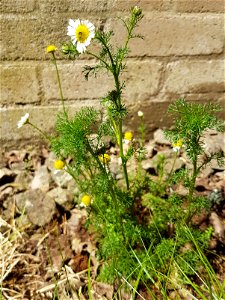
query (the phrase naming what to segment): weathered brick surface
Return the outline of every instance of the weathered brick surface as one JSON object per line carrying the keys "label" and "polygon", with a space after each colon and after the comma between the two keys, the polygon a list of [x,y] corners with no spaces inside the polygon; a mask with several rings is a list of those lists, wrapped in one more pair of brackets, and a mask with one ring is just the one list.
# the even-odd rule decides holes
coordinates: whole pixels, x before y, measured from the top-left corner
{"label": "weathered brick surface", "polygon": [[[162,16],[158,15],[146,16],[143,20],[137,31],[144,36],[144,40],[136,39],[131,42],[133,56],[142,56],[146,55],[151,56],[186,55],[196,55],[216,53],[221,53],[223,50],[223,34],[224,22],[223,15],[212,15],[203,17],[199,16],[176,16],[172,15],[168,16]],[[51,13],[51,17],[45,13],[41,13],[39,17],[35,16],[31,16],[28,18],[14,18],[6,16],[1,19],[2,51],[2,59],[45,59],[44,48],[50,43],[59,43],[68,39],[66,35],[69,17],[75,18],[74,13],[69,12],[68,14]],[[122,22],[115,19],[106,22],[106,28],[115,30],[115,39],[119,42],[123,41],[124,35],[124,31],[122,28]],[[93,20],[93,22],[99,24],[100,20]]]}
{"label": "weathered brick surface", "polygon": [[[99,98],[105,96],[107,92],[112,86],[112,81],[106,73],[104,74],[99,73],[99,75],[97,78],[90,76],[88,82],[84,77],[82,73],[83,68],[88,62],[77,61],[75,62],[62,62],[58,63],[58,65],[64,97],[69,100],[80,99],[94,99]],[[43,88],[44,96],[45,101],[49,101],[57,99],[60,99],[60,93],[59,95],[58,85],[55,68],[50,64],[45,64],[42,69],[40,65],[40,71]]]}
{"label": "weathered brick surface", "polygon": [[77,13],[84,12],[84,11],[90,13],[96,12],[98,13],[102,11],[105,11],[111,8],[112,2],[113,1],[101,0],[90,1],[88,0],[84,1],[76,0],[56,0],[58,1],[52,0],[39,0],[37,4],[39,9],[42,11],[49,12],[73,12]]}
{"label": "weathered brick surface", "polygon": [[[86,81],[82,72],[83,68],[88,62],[79,61],[67,63],[60,62],[59,67],[60,75],[65,98],[69,100],[82,99],[98,99],[105,96],[109,90],[113,89],[113,80],[112,75],[105,73],[99,73],[96,78],[92,76]],[[140,99],[145,100],[151,95],[157,93],[161,72],[162,64],[154,60],[129,62],[123,76],[123,80],[126,80],[126,88],[124,91],[124,97],[128,102],[136,101]],[[47,102],[52,100],[59,99],[59,95],[57,79],[55,69],[49,64],[45,64],[43,68],[40,65],[42,82],[45,100]],[[147,72],[149,76],[145,76]]]}
{"label": "weathered brick surface", "polygon": [[1,0],[0,7],[0,12],[3,13],[25,13],[33,11],[35,8],[35,0]]}
{"label": "weathered brick surface", "polygon": [[[27,138],[32,137],[35,131],[24,129],[15,131],[17,121],[26,111],[30,112],[35,123],[47,130],[51,128],[54,122],[56,113],[61,106],[55,70],[50,61],[50,55],[45,52],[47,44],[54,44],[59,48],[63,42],[68,40],[67,34],[68,19],[89,19],[97,28],[101,25],[106,30],[114,30],[115,34],[111,44],[124,42],[125,32],[122,23],[117,17],[127,17],[131,7],[137,5],[142,7],[145,16],[135,32],[144,36],[144,40],[137,39],[131,40],[126,69],[121,80],[125,80],[126,86],[123,97],[130,114],[126,125],[136,129],[136,114],[137,110],[143,110],[146,116],[146,127],[149,132],[155,128],[170,125],[166,110],[170,102],[184,96],[187,100],[205,102],[210,101],[217,101],[224,106],[224,63],[223,59],[224,47],[224,0],[93,0],[0,0],[1,18],[1,58],[2,62],[1,77],[1,102],[3,109],[0,116],[1,130],[1,137],[5,140]],[[113,88],[113,80],[105,73],[85,81],[82,71],[83,65],[95,63],[86,54],[74,62],[66,61],[57,53],[59,68],[62,79],[62,84],[65,97],[73,111],[87,104],[98,107],[101,98],[105,96],[109,90]],[[97,51],[96,45],[91,44],[89,49],[93,52]],[[221,114],[225,120],[224,110]]]}
{"label": "weathered brick surface", "polygon": [[39,100],[39,87],[37,75],[37,67],[26,63],[14,63],[12,64],[2,64],[1,69],[1,103],[6,105],[20,103],[22,104],[38,102]]}
{"label": "weathered brick surface", "polygon": [[[223,39],[224,33],[224,20],[222,15],[213,15],[202,17],[190,15],[175,16],[173,15],[162,16],[158,15],[147,16],[142,20],[140,25],[137,29],[136,32],[144,37],[144,40],[136,39],[131,42],[131,56],[168,56],[177,55],[181,56],[186,55],[202,55],[218,53],[222,53],[224,45]],[[113,19],[107,23],[107,29],[114,28],[116,33],[115,32],[114,42],[121,44],[125,37],[125,31],[120,20]]]}
{"label": "weathered brick surface", "polygon": [[131,7],[136,5],[140,6],[143,10],[144,12],[153,11],[163,11],[168,10],[172,8],[172,1],[168,0],[136,0],[138,1],[130,0],[117,0],[113,1],[113,9],[118,12],[129,12],[129,11]]}
{"label": "weathered brick surface", "polygon": [[176,11],[181,12],[189,12],[187,13],[196,12],[194,13],[202,12],[224,13],[225,4],[224,0],[181,0],[179,1],[174,1],[174,6]]}
{"label": "weathered brick surface", "polygon": [[126,83],[126,87],[124,92],[124,96],[126,103],[135,103],[138,101],[143,101],[149,99],[150,96],[155,94],[158,92],[159,88],[160,79],[162,74],[162,63],[152,59],[150,60],[134,61],[127,63],[127,68],[123,76]]}
{"label": "weathered brick surface", "polygon": [[[28,112],[30,115],[29,120],[38,127],[44,132],[49,132],[53,128],[54,128],[57,115],[62,109],[62,104],[54,104],[56,105],[40,106],[30,106],[18,108],[7,108],[9,109],[4,108],[0,109],[0,116],[1,124],[0,122],[1,138],[3,141],[13,139],[25,139],[30,138],[33,136],[40,136],[43,138],[40,133],[30,126],[26,125],[19,129],[17,127],[17,123],[23,115]],[[77,111],[81,108],[85,106],[94,106],[98,107],[98,103],[94,103],[97,101],[81,101],[74,104],[70,106],[70,112],[71,114]]]}
{"label": "weathered brick surface", "polygon": [[163,91],[171,93],[191,93],[218,92],[224,92],[224,60],[191,60],[189,61],[183,60],[179,61],[172,62],[167,65],[166,72],[165,81]]}
{"label": "weathered brick surface", "polygon": [[[1,47],[1,56],[3,60],[44,60],[50,57],[44,52],[48,44],[55,44],[60,48],[63,42],[69,41],[69,37],[67,36],[68,18],[74,18],[74,14],[70,12],[69,14],[65,14],[51,13],[51,17],[45,13],[41,13],[39,17],[36,16],[12,18],[9,16],[3,16],[0,22],[2,40]],[[100,19],[95,18],[91,21],[98,26],[100,25]]]}
{"label": "weathered brick surface", "polygon": [[51,18],[38,18],[34,17],[26,18],[14,18],[6,17],[1,19],[2,39],[2,59],[13,60],[22,60],[39,59],[41,60],[46,58],[45,49],[48,44],[56,43],[64,40],[66,34],[67,18],[58,19],[58,16],[51,16]]}

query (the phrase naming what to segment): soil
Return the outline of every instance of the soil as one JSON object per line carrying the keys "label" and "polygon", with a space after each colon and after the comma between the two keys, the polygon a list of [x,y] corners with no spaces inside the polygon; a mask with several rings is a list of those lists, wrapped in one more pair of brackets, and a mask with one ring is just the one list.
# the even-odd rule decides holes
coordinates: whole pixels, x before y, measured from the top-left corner
{"label": "soil", "polygon": [[[1,282],[3,299],[61,299],[89,299],[88,292],[88,266],[90,257],[92,293],[93,299],[105,299],[112,300],[117,291],[117,287],[96,281],[101,262],[96,257],[97,246],[95,236],[88,233],[84,226],[87,215],[87,209],[78,205],[79,194],[71,178],[66,178],[61,172],[57,173],[52,166],[55,156],[42,144],[34,149],[30,146],[2,153],[0,184],[0,222]],[[212,225],[214,232],[209,247],[210,253],[208,257],[221,282],[225,280],[225,186],[224,169],[214,165],[206,169],[198,180],[196,186],[196,193],[212,198],[214,202],[210,212],[204,212],[200,215],[194,216],[192,222],[202,230]],[[157,176],[156,172],[152,163],[157,153],[165,153],[172,150],[170,145],[161,144],[153,140],[146,145],[149,150],[148,157],[142,167],[153,176]],[[139,294],[136,299],[151,299],[147,292],[145,287],[140,287]],[[122,293],[122,300],[130,299],[130,293],[124,289]],[[111,147],[110,151],[115,161],[117,154],[116,148]],[[176,187],[178,193],[187,193],[183,187]],[[56,298],[55,282],[59,283]],[[118,165],[112,165],[112,170],[117,169]],[[169,299],[173,299],[172,290]],[[117,174],[119,181],[121,175]],[[50,200],[54,198],[52,205]],[[187,299],[181,295],[181,299]]]}

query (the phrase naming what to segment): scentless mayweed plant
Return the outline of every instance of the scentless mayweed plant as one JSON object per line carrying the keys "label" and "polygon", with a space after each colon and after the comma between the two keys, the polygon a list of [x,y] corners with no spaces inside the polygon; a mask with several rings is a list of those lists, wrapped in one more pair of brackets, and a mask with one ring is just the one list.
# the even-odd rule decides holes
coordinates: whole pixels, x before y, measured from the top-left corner
{"label": "scentless mayweed plant", "polygon": [[[55,152],[57,159],[54,164],[56,169],[63,170],[72,176],[80,192],[80,204],[88,210],[87,228],[94,233],[98,243],[98,257],[102,263],[98,280],[114,283],[125,282],[132,288],[135,296],[139,286],[143,286],[152,296],[151,285],[166,299],[166,290],[169,286],[175,289],[191,284],[186,278],[196,275],[204,263],[201,255],[207,248],[212,232],[211,228],[201,232],[192,225],[192,217],[203,209],[210,209],[208,198],[195,196],[195,182],[202,169],[215,157],[222,164],[222,153],[206,153],[202,139],[207,129],[223,130],[223,124],[214,114],[221,109],[215,104],[189,104],[182,98],[171,104],[168,111],[174,118],[174,130],[167,130],[165,134],[171,142],[174,150],[174,163],[181,151],[185,151],[192,167],[174,173],[173,166],[168,174],[164,169],[166,158],[160,154],[156,160],[158,176],[155,181],[142,169],[141,162],[146,158],[144,113],[139,110],[138,115],[140,123],[137,137],[131,132],[124,132],[123,127],[128,111],[123,100],[123,92],[126,83],[120,78],[126,66],[126,59],[129,52],[129,43],[132,38],[143,38],[134,31],[143,16],[141,8],[134,6],[130,12],[130,16],[122,21],[126,30],[126,38],[122,45],[114,47],[111,40],[114,32],[97,29],[89,20],[69,20],[67,34],[70,40],[62,44],[61,51],[69,60],[76,60],[84,53],[97,60],[96,66],[84,66],[83,72],[86,80],[92,75],[97,76],[98,72],[106,71],[114,83],[114,88],[101,98],[101,110],[90,107],[83,108],[71,117],[65,103],[57,62],[57,47],[50,44],[46,50],[50,55],[56,71],[62,105],[62,111],[57,118],[54,135],[48,136],[29,120],[33,118],[27,114],[18,122],[18,128],[28,124],[39,130],[50,143],[51,149]],[[109,138],[119,149],[118,161],[123,173],[122,181],[117,180],[110,168],[111,159],[108,142]],[[181,182],[188,190],[188,195],[182,197],[173,191],[173,185]],[[132,173],[128,173],[127,164],[135,160],[137,167]],[[98,44],[100,48],[99,53],[94,53],[89,50],[90,43]],[[216,286],[213,293],[217,295]]]}

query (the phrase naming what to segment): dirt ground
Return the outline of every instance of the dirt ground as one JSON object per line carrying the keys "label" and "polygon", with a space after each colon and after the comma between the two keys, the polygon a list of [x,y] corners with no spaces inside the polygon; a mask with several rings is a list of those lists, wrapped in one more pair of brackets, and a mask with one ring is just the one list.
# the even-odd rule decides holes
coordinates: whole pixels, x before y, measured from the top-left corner
{"label": "dirt ground", "polygon": [[[3,299],[32,299],[36,300],[43,299],[88,299],[88,266],[90,262],[92,293],[93,299],[104,299],[113,300],[119,287],[98,282],[96,279],[101,263],[96,257],[97,245],[94,235],[90,235],[85,228],[84,224],[87,216],[87,208],[79,206],[79,192],[72,179],[62,171],[56,171],[53,166],[54,156],[45,145],[34,147],[29,145],[22,148],[2,152],[2,160],[0,168],[0,251],[1,255],[0,266],[0,287],[2,291]],[[225,186],[224,167],[219,167],[213,162],[211,166],[207,167],[197,181],[196,192],[214,201],[211,211],[194,217],[193,222],[202,229],[212,226],[214,231],[209,247],[210,253],[208,257],[221,282],[225,279]],[[167,141],[158,139],[155,133],[154,139],[145,144],[148,152],[147,158],[142,165],[144,170],[153,176],[157,176],[153,160],[158,153],[164,153],[170,161],[172,153],[171,146]],[[113,145],[110,150],[111,158],[111,168],[120,179],[120,172],[116,163],[118,151]],[[144,288],[139,288],[137,299],[152,299],[147,294]],[[175,168],[179,168],[188,163],[184,154],[182,154]],[[130,292],[122,288],[122,299],[130,299]],[[186,191],[183,187],[176,187],[178,193],[185,195]],[[57,281],[57,294],[55,288]],[[54,298],[54,293],[59,296]]]}

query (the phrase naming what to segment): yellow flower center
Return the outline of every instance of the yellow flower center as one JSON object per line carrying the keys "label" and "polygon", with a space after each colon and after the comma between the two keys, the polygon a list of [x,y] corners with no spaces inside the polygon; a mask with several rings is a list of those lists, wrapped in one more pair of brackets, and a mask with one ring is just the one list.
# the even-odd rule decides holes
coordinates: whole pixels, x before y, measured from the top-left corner
{"label": "yellow flower center", "polygon": [[49,45],[48,47],[47,45],[46,52],[49,53],[54,53],[57,49],[55,45]]}
{"label": "yellow flower center", "polygon": [[81,42],[79,43],[84,43],[88,37],[90,33],[88,27],[86,25],[82,24],[80,24],[76,29],[75,35],[77,39],[77,41]]}
{"label": "yellow flower center", "polygon": [[172,146],[174,147],[178,147],[181,148],[182,146],[182,139],[178,139],[175,143],[174,142]]}
{"label": "yellow flower center", "polygon": [[108,164],[110,161],[110,156],[106,153],[104,154],[99,156],[100,161],[105,164]]}
{"label": "yellow flower center", "polygon": [[91,203],[91,197],[88,195],[84,195],[81,200],[81,201],[85,206],[89,206]]}
{"label": "yellow flower center", "polygon": [[55,169],[61,170],[61,168],[62,170],[65,165],[65,162],[61,160],[56,160],[55,159],[54,164]]}
{"label": "yellow flower center", "polygon": [[125,132],[124,137],[125,140],[131,141],[133,139],[133,135],[132,132]]}

